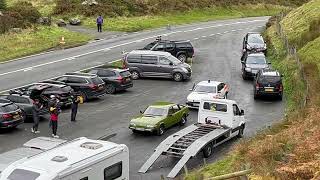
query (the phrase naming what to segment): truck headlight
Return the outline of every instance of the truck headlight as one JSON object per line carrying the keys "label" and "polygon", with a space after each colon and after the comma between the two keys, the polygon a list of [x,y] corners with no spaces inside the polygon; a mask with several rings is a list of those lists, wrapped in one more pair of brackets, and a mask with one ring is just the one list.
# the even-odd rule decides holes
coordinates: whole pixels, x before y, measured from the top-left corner
{"label": "truck headlight", "polygon": [[181,68],[183,72],[188,73],[188,70],[185,68],[183,67]]}
{"label": "truck headlight", "polygon": [[251,72],[252,70],[252,69],[248,67],[244,69],[246,70],[244,71]]}

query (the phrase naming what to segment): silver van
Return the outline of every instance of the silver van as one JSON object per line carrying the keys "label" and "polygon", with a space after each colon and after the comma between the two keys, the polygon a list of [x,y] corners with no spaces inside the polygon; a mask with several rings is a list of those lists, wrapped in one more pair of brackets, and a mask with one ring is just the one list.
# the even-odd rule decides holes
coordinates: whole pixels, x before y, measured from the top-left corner
{"label": "silver van", "polygon": [[141,77],[152,77],[171,78],[175,81],[182,81],[191,78],[192,71],[191,66],[187,64],[182,62],[167,52],[154,51],[144,50],[135,50],[126,54],[124,58],[124,64],[126,68],[129,68],[133,79],[138,79]]}

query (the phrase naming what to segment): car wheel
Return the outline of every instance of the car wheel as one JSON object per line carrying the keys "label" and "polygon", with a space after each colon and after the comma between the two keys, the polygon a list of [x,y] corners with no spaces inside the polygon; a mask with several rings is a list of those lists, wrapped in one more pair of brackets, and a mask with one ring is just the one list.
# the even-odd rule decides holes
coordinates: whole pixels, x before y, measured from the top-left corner
{"label": "car wheel", "polygon": [[213,147],[211,143],[210,143],[204,147],[203,150],[203,154],[205,158],[207,158],[211,156],[213,152]]}
{"label": "car wheel", "polygon": [[136,80],[140,78],[140,73],[137,71],[132,71],[131,74],[132,79]]}
{"label": "car wheel", "polygon": [[183,80],[183,77],[181,73],[174,73],[173,76],[173,80],[177,82],[179,82]]}
{"label": "car wheel", "polygon": [[116,90],[115,86],[111,84],[107,84],[106,87],[106,93],[109,94],[113,94],[117,91]]}
{"label": "car wheel", "polygon": [[157,134],[158,136],[162,136],[164,134],[165,130],[165,129],[164,125],[161,125],[158,130]]}
{"label": "car wheel", "polygon": [[187,120],[187,116],[185,115],[184,114],[180,122],[180,125],[183,126],[186,124]]}
{"label": "car wheel", "polygon": [[187,60],[187,56],[184,54],[180,54],[178,57],[178,59],[182,62],[186,62]]}
{"label": "car wheel", "polygon": [[83,102],[86,102],[88,100],[87,95],[83,92],[79,92],[79,95],[83,98]]}
{"label": "car wheel", "polygon": [[240,138],[242,138],[244,133],[244,128],[245,128],[243,124],[239,130],[237,137]]}

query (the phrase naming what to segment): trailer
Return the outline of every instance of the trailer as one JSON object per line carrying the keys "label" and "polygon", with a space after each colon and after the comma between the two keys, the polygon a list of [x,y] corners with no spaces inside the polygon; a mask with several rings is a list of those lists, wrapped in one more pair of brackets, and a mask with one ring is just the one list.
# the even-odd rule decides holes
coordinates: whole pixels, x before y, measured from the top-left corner
{"label": "trailer", "polygon": [[204,157],[207,158],[212,154],[213,148],[229,140],[235,136],[242,137],[245,126],[244,111],[239,109],[237,104],[235,101],[224,99],[205,99],[200,102],[198,117],[198,122],[185,128],[174,134],[168,137],[162,142],[158,146],[150,157],[139,170],[140,173],[146,173],[161,155],[168,156],[180,159],[168,175],[167,178],[174,178],[188,161],[189,159],[194,157],[201,152],[203,152]]}

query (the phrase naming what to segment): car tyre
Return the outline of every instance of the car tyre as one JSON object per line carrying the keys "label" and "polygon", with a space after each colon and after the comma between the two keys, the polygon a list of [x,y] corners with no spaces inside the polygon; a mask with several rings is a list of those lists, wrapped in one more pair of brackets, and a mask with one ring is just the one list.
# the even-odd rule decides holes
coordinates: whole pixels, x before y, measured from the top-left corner
{"label": "car tyre", "polygon": [[210,143],[204,147],[203,150],[203,156],[206,158],[210,157],[212,155],[213,151],[213,145]]}
{"label": "car tyre", "polygon": [[183,75],[181,73],[177,72],[178,73],[174,73],[173,76],[173,80],[177,82],[179,82],[183,80]]}
{"label": "car tyre", "polygon": [[187,60],[187,56],[184,54],[180,54],[177,58],[182,62],[186,62]]}
{"label": "car tyre", "polygon": [[242,138],[244,134],[244,130],[245,126],[243,125],[241,125],[241,126],[238,133],[237,137],[240,138]]}
{"label": "car tyre", "polygon": [[136,80],[140,78],[140,73],[138,71],[134,70],[135,71],[131,71],[131,76],[133,80]]}
{"label": "car tyre", "polygon": [[107,84],[106,87],[106,93],[109,94],[114,94],[116,91],[116,87],[115,86],[111,84]]}
{"label": "car tyre", "polygon": [[165,130],[165,129],[164,125],[160,125],[159,130],[158,128],[157,134],[158,136],[162,136],[164,134]]}
{"label": "car tyre", "polygon": [[187,120],[187,116],[185,115],[184,114],[180,122],[180,126],[184,126],[186,124]]}

